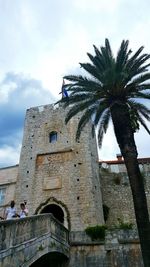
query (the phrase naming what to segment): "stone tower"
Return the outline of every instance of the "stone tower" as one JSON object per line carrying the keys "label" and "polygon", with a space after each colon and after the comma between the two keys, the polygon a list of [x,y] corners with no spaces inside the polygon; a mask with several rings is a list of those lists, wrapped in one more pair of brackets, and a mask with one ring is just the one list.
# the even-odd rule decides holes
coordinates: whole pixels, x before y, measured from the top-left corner
{"label": "stone tower", "polygon": [[47,105],[39,107],[35,107],[27,110],[25,121],[23,142],[20,159],[16,193],[16,202],[19,203],[26,199],[28,204],[29,214],[51,212],[67,227],[74,231],[83,231],[87,226],[105,223],[103,217],[100,182],[99,177],[99,173],[98,158],[95,138],[91,134],[91,127],[90,123],[86,126],[81,135],[80,141],[76,143],[75,137],[79,116],[74,117],[66,126],[64,121],[66,112],[61,106],[57,107],[53,105]]}

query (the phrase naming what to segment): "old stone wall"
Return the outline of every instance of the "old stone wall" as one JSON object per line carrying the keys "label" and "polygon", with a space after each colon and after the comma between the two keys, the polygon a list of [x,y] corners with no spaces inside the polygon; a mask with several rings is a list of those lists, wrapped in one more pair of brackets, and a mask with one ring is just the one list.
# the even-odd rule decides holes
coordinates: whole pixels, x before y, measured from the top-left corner
{"label": "old stone wall", "polygon": [[[114,172],[110,169],[100,168],[100,182],[101,180],[100,190],[102,191],[103,203],[107,205],[110,208],[107,223],[110,227],[111,226],[118,223],[118,218],[125,222],[133,222],[135,225],[135,219],[131,191],[127,174],[124,166],[120,167],[124,172],[118,172],[117,165],[113,168]],[[63,153],[58,153],[43,155],[37,155],[36,162],[37,166],[35,170],[35,179],[34,183],[37,184],[37,190],[42,187],[46,198],[50,198],[49,192],[49,188],[55,192],[55,190],[60,190],[62,187],[62,178],[60,179],[63,175],[66,188],[69,190],[68,183],[67,179],[65,183],[65,181],[67,174],[64,169],[69,168],[75,158],[73,150],[69,150]],[[6,188],[4,204],[0,206],[0,216],[3,216],[4,210],[9,204],[12,199],[16,199],[15,193],[16,183],[18,172],[18,165],[4,168],[0,168],[0,188]],[[145,187],[149,210],[150,212],[150,165],[146,164],[141,166],[144,176]],[[93,168],[94,177],[98,177],[97,169],[94,164],[96,164],[95,157],[95,148],[93,144],[90,149],[93,160],[92,168]],[[76,167],[77,185],[80,181],[80,174],[83,170],[83,166],[81,160],[78,160],[75,169]],[[93,193],[95,190],[99,190],[98,186],[95,181],[93,184]],[[96,197],[95,201],[97,209],[99,209],[99,204]],[[24,199],[20,197],[20,200],[17,200],[17,204],[24,200]],[[50,174],[53,179],[48,179]],[[53,162],[55,162],[55,168],[53,168]],[[57,198],[57,194],[52,195]],[[39,178],[44,177],[44,180]],[[48,157],[47,163],[45,162]],[[18,204],[18,210],[20,208]],[[54,173],[57,172],[57,175]]]}
{"label": "old stone wall", "polygon": [[[113,172],[108,169],[106,169],[100,168],[100,176],[102,188],[102,193],[103,203],[109,207],[109,214],[107,222],[108,225],[111,226],[115,224],[118,224],[118,218],[122,220],[124,222],[130,222],[134,224],[135,226],[135,220],[133,203],[131,190],[128,177],[125,168],[123,172],[116,172],[118,173]],[[146,168],[147,172],[143,172],[143,177],[145,185],[145,188],[149,210],[150,212],[150,172]],[[122,170],[124,167],[122,165]],[[148,166],[145,167],[148,168]]]}
{"label": "old stone wall", "polygon": [[[46,205],[55,204],[59,206],[63,210],[64,216],[64,225],[72,231],[71,236],[71,254],[69,267],[132,267],[142,267],[141,257],[138,240],[130,231],[126,237],[123,233],[117,232],[107,232],[105,241],[100,241],[92,242],[83,232],[86,227],[104,223],[102,204],[106,204],[109,209],[109,213],[107,225],[111,227],[118,224],[118,218],[125,222],[133,222],[135,227],[135,221],[132,196],[128,178],[124,165],[114,166],[109,169],[100,168],[100,178],[99,171],[97,150],[95,137],[91,136],[91,123],[87,125],[82,133],[79,141],[75,141],[75,135],[79,119],[78,115],[74,118],[66,125],[64,121],[66,113],[62,107],[55,107],[51,105],[41,107],[37,107],[27,110],[22,147],[19,166],[0,169],[0,187],[5,187],[6,191],[5,204],[0,207],[2,212],[11,199],[15,199],[19,209],[19,203],[27,199],[29,211],[29,215],[39,214]],[[148,165],[142,166],[143,176],[149,209],[150,209],[150,169]],[[57,138],[56,142],[50,142],[49,135],[52,132],[57,132]]]}
{"label": "old stone wall", "polygon": [[71,233],[71,255],[70,260],[69,267],[114,267],[143,267],[143,261],[142,263],[141,252],[139,246],[138,238],[135,231],[115,231],[107,232],[106,236],[105,241],[91,241],[91,239],[82,232],[75,233]]}
{"label": "old stone wall", "polygon": [[11,200],[15,199],[15,191],[16,183],[18,172],[18,165],[17,165],[15,166],[14,166],[3,168],[0,169],[0,189],[3,190],[4,190],[4,195],[5,195],[3,203],[1,203],[0,208],[0,216],[4,217],[3,216],[5,208],[9,205]]}
{"label": "old stone wall", "polygon": [[[18,177],[16,189],[16,198],[18,203],[25,199],[28,200],[29,214],[34,214],[43,203],[50,199],[49,204],[54,202],[54,198],[69,216],[70,224],[72,230],[84,230],[88,225],[103,224],[103,216],[101,194],[99,175],[98,157],[96,148],[96,141],[91,134],[91,124],[87,125],[81,135],[80,141],[75,141],[75,136],[79,117],[74,118],[66,125],[64,121],[66,111],[61,107],[56,108],[52,105],[47,105],[47,106],[32,108],[27,111],[25,122],[24,134],[21,153],[19,167]],[[57,141],[53,143],[49,141],[49,134],[54,131],[57,132]],[[93,152],[91,151],[93,146]]]}
{"label": "old stone wall", "polygon": [[17,267],[21,266],[28,267],[34,262],[35,262],[44,255],[52,253],[57,253],[61,254],[67,258],[69,257],[69,245],[68,241],[69,234],[67,229],[61,224],[50,214],[43,214],[41,215],[33,216],[19,219],[7,220],[0,222],[0,267]]}

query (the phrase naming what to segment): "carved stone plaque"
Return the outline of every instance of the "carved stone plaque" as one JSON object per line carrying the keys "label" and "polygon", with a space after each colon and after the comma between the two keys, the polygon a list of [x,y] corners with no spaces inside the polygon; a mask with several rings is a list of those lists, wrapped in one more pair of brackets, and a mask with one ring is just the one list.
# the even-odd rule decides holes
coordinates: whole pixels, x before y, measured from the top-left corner
{"label": "carved stone plaque", "polygon": [[62,180],[61,178],[53,177],[48,178],[50,179],[44,178],[43,185],[43,190],[58,189],[62,187]]}

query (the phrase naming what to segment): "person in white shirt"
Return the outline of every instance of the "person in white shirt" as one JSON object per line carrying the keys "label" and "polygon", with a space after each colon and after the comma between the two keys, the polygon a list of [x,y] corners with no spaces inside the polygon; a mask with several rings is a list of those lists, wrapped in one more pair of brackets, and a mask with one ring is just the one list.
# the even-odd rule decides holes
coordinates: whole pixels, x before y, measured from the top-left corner
{"label": "person in white shirt", "polygon": [[21,218],[25,218],[27,215],[26,208],[24,203],[21,203],[20,206],[21,210],[19,214],[20,219]]}
{"label": "person in white shirt", "polygon": [[15,206],[15,202],[13,199],[10,204],[10,207],[6,208],[4,218],[5,219],[7,220],[12,219],[16,217],[17,217],[17,215]]}
{"label": "person in white shirt", "polygon": [[27,202],[28,201],[24,200],[25,208],[26,213],[28,216],[28,211]]}

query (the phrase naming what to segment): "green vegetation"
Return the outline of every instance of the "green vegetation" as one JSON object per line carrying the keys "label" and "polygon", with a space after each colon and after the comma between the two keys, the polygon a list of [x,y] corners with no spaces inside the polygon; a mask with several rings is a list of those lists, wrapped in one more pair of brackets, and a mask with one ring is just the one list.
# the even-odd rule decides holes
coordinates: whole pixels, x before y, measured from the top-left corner
{"label": "green vegetation", "polygon": [[118,224],[116,224],[112,227],[108,227],[105,225],[101,225],[91,226],[86,228],[85,231],[88,236],[90,236],[93,241],[96,240],[104,240],[105,238],[106,229],[107,230],[111,230],[111,231],[119,229],[120,230],[132,230],[133,228],[133,223],[125,222],[119,218],[118,219]]}
{"label": "green vegetation", "polygon": [[87,227],[85,230],[86,234],[91,237],[92,240],[96,240],[99,239],[104,240],[105,238],[105,232],[107,228],[107,226],[105,225],[98,225],[91,227]]}
{"label": "green vegetation", "polygon": [[44,249],[44,248],[42,244],[39,246],[39,251],[45,250]]}
{"label": "green vegetation", "polygon": [[119,217],[118,220],[118,225],[115,225],[115,228],[124,230],[128,230],[133,229],[133,223],[125,222],[123,222]]}

